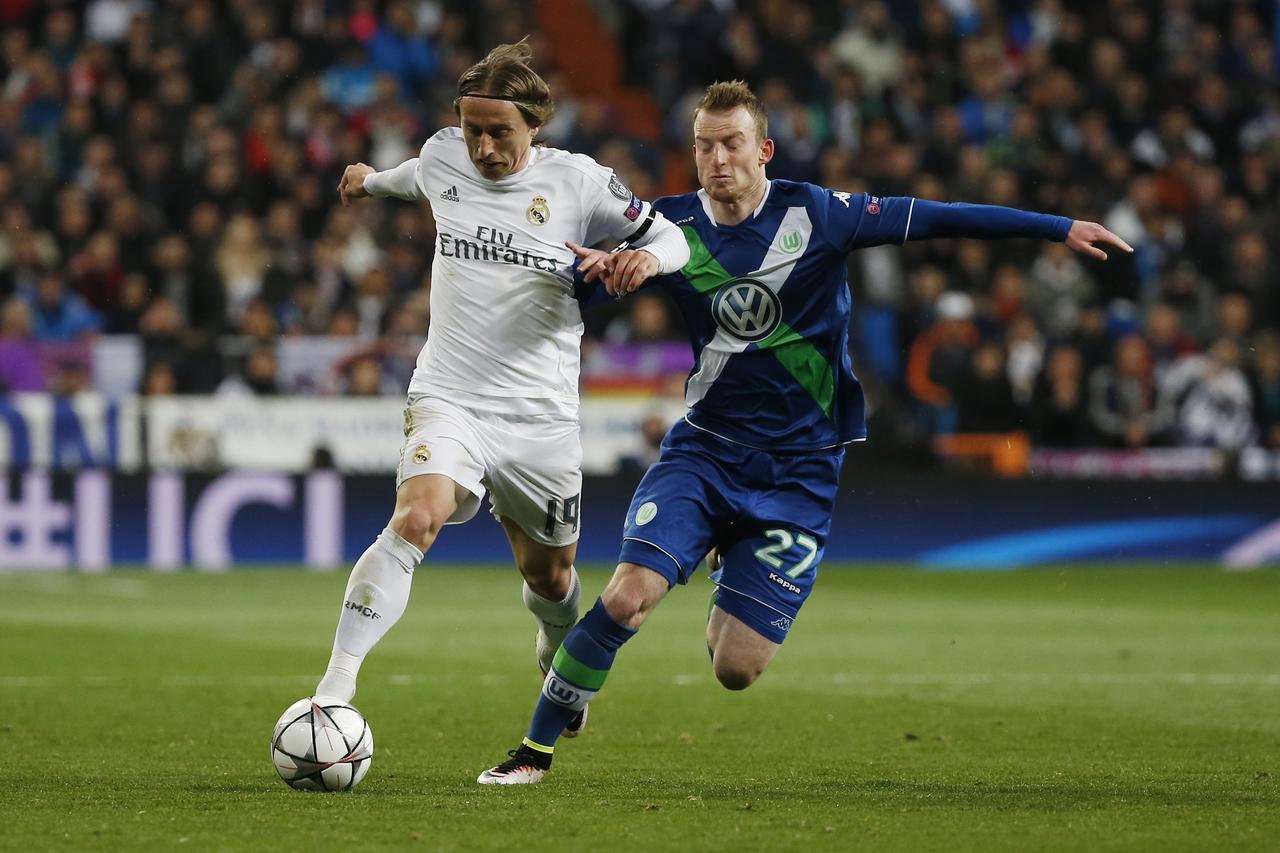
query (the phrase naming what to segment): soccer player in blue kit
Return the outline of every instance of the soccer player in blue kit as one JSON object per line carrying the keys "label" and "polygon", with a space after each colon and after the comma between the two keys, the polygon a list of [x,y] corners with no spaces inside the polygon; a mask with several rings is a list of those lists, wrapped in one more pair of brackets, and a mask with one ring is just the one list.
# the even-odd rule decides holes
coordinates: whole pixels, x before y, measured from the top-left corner
{"label": "soccer player in blue kit", "polygon": [[[932,238],[1040,238],[1064,242],[1075,251],[1106,259],[1096,242],[1132,251],[1120,238],[1097,224],[1001,207],[836,192],[806,183],[766,179],[765,166],[774,155],[763,106],[746,85],[738,81],[711,85],[694,113],[694,152],[701,191],[656,201],[654,207],[683,230],[691,250],[690,262],[677,273],[652,280],[675,299],[691,336],[697,363],[686,385],[687,415],[668,431],[659,457],[638,486],[627,515],[618,568],[597,602],[566,637],[545,680],[527,735],[508,760],[480,774],[480,784],[527,784],[539,781],[549,769],[556,740],[569,722],[601,690],[617,653],[674,585],[684,583],[714,545],[720,564],[706,638],[716,676],[727,689],[744,690],[763,672],[786,637],[814,583],[830,527],[845,444],[866,439],[864,396],[847,354],[851,302],[846,277],[846,254],[858,248]],[[622,295],[639,287],[631,251],[607,253],[574,246],[584,284],[600,278],[611,295]]]}

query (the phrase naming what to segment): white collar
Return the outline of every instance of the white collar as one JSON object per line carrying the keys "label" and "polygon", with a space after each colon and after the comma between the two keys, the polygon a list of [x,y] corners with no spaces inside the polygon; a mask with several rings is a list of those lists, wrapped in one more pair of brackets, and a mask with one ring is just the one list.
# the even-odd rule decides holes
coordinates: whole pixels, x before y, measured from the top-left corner
{"label": "white collar", "polygon": [[[705,214],[710,222],[717,227],[721,227],[721,224],[715,219],[710,202],[710,198],[705,189],[699,189],[697,193]],[[772,181],[768,180],[766,187],[766,191],[759,205],[756,207],[748,218],[743,220],[743,222],[758,216],[770,197],[772,188]]]}

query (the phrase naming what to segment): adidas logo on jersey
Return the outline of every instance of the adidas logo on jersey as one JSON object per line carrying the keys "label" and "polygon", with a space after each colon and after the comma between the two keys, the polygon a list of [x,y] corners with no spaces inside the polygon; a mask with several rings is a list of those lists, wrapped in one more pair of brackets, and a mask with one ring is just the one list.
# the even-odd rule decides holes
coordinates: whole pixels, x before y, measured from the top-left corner
{"label": "adidas logo on jersey", "polygon": [[446,201],[457,202],[460,200],[457,192],[456,186],[451,186],[440,194],[441,199]]}

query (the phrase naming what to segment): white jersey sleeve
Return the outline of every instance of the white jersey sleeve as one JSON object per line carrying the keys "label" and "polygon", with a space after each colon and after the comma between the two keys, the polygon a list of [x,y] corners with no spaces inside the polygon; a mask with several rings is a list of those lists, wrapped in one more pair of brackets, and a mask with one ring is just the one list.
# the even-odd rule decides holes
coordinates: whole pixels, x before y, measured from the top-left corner
{"label": "white jersey sleeve", "polygon": [[398,198],[404,200],[425,200],[426,196],[421,184],[421,157],[405,161],[395,168],[366,175],[363,183],[364,189],[373,196]]}
{"label": "white jersey sleeve", "polygon": [[642,238],[649,229],[654,212],[651,204],[640,199],[609,169],[582,155],[572,155],[584,161],[586,179],[585,183],[590,205],[587,223],[586,245],[594,245],[609,238],[633,243]]}

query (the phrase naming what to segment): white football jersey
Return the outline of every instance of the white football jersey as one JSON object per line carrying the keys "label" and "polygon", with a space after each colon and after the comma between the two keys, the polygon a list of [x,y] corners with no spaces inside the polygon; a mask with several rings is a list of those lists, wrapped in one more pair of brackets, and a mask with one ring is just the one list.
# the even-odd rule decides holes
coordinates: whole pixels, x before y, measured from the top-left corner
{"label": "white football jersey", "polygon": [[414,177],[416,196],[430,201],[437,227],[430,300],[431,322],[426,343],[419,356],[408,392],[463,398],[477,408],[514,414],[556,413],[577,419],[582,325],[579,303],[573,298],[573,253],[565,246],[566,240],[588,247],[608,238],[625,240],[639,230],[650,214],[650,205],[634,196],[611,171],[587,156],[535,145],[524,168],[497,181],[483,178],[471,162],[460,127],[441,129],[422,146]]}

